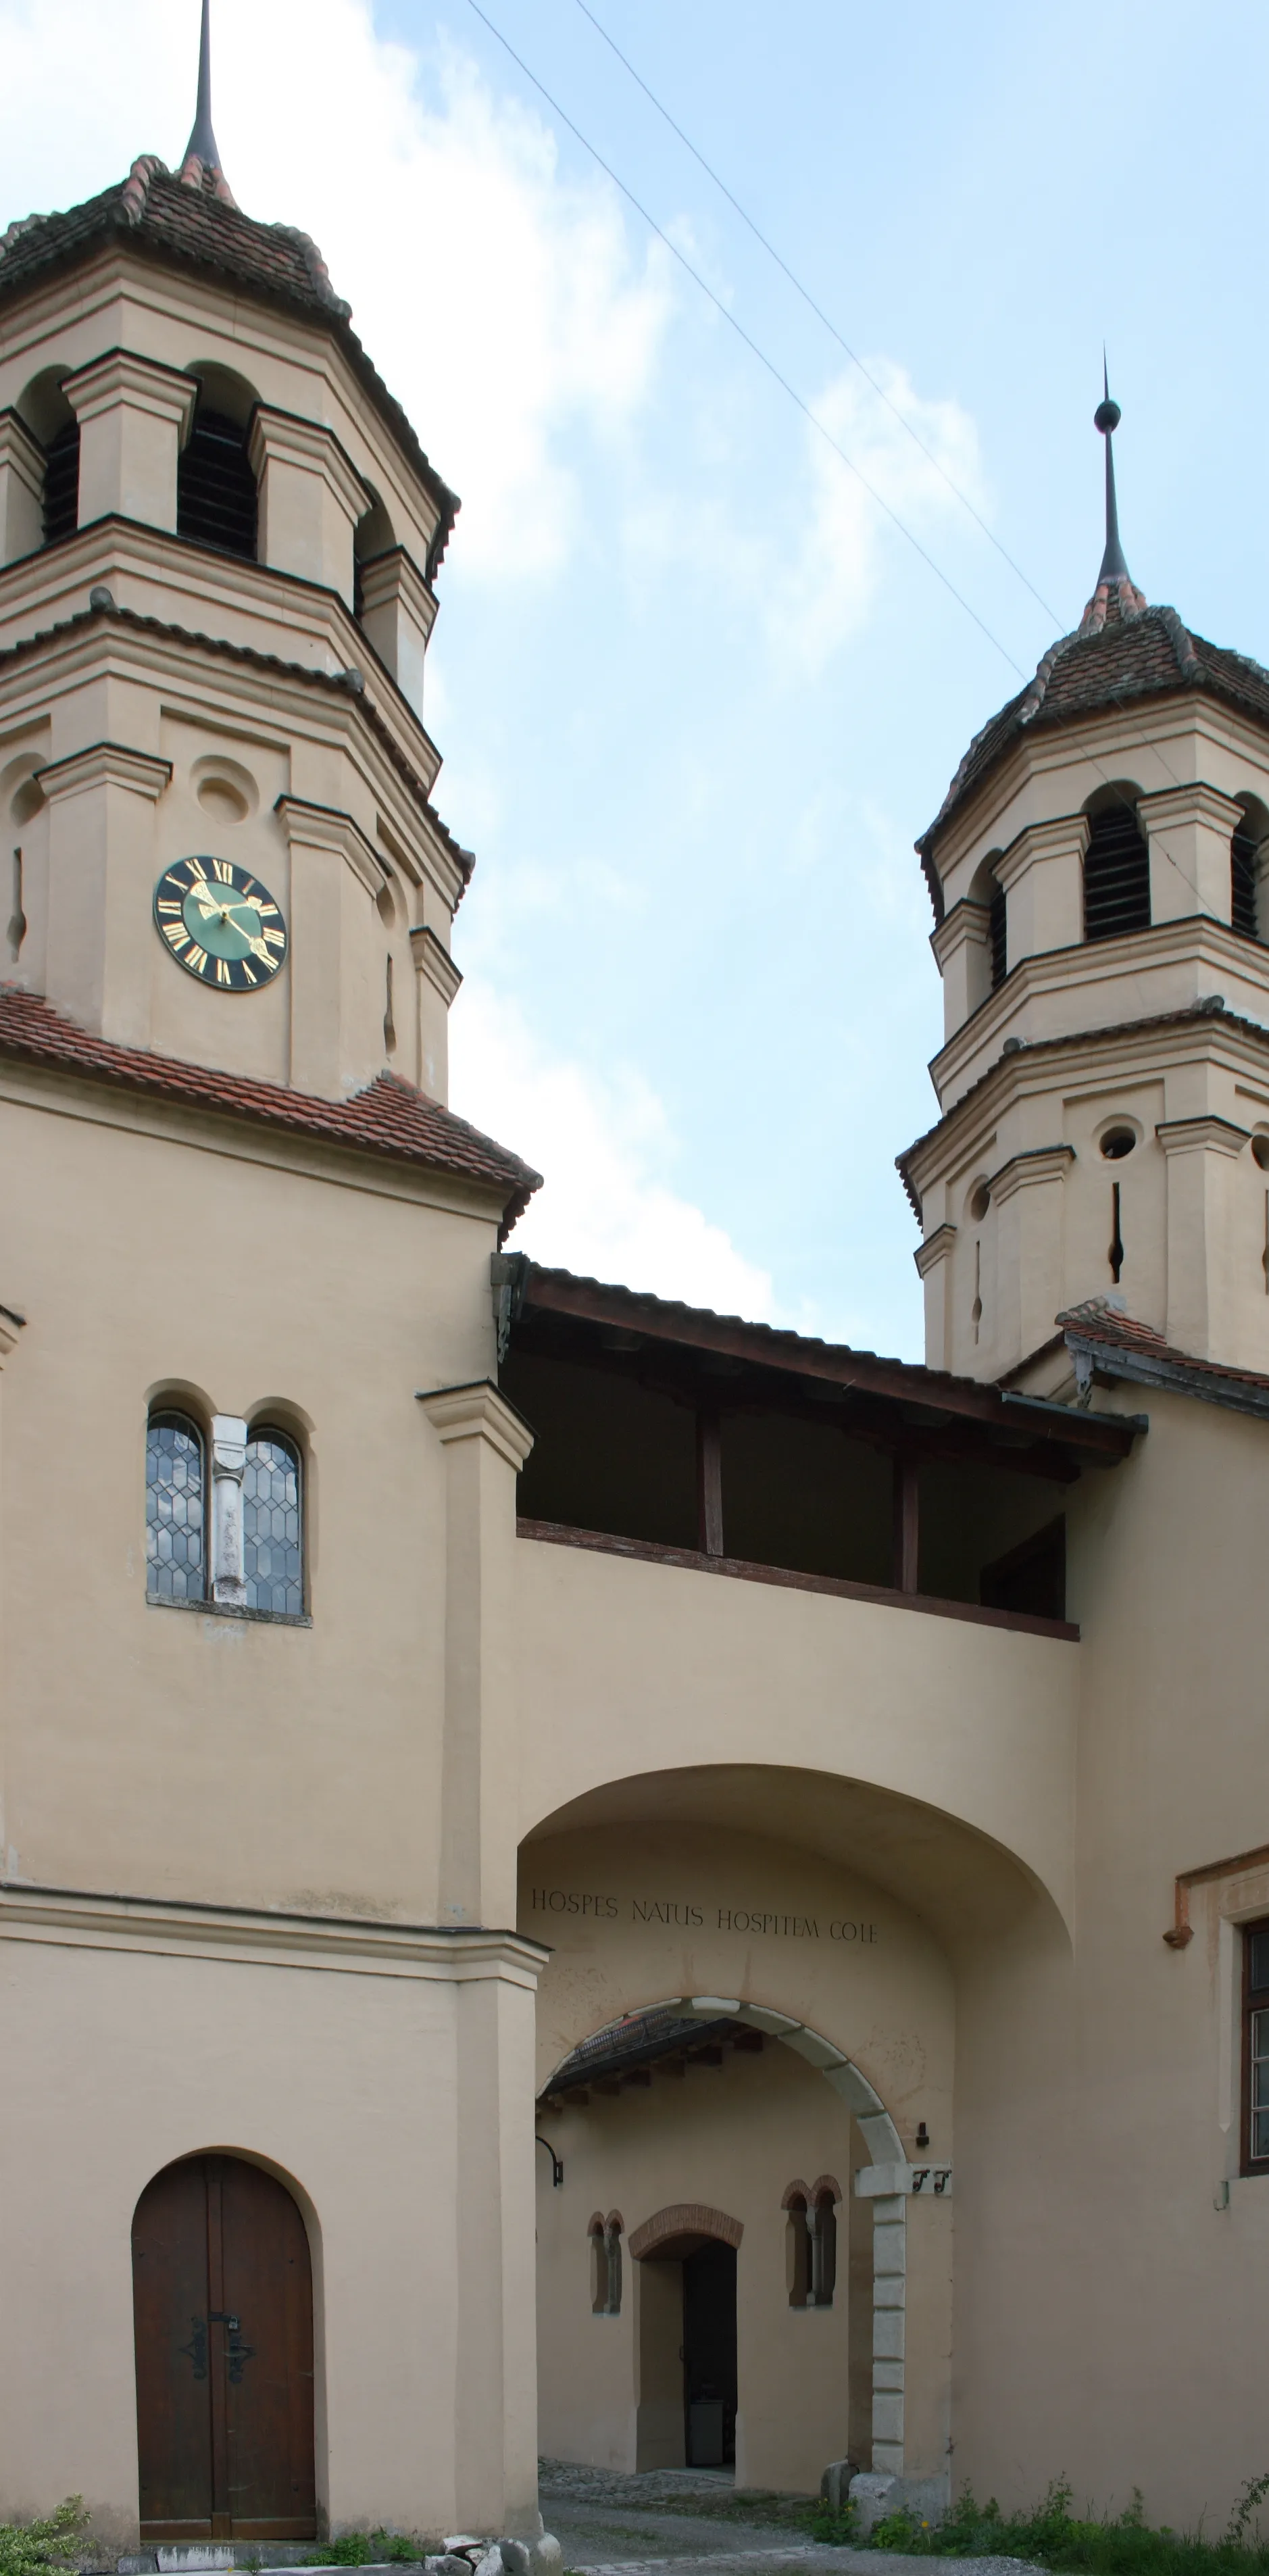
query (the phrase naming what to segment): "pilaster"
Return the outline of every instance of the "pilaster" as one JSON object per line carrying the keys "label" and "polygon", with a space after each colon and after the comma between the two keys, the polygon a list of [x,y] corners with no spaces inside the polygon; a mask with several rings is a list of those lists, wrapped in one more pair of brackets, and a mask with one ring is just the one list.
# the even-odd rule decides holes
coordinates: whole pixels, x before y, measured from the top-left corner
{"label": "pilaster", "polygon": [[1037,1348],[1051,1334],[1055,1317],[1064,1302],[1063,1186],[1075,1149],[1064,1143],[1020,1152],[1004,1164],[991,1178],[990,1191],[998,1228],[996,1277],[999,1306],[995,1339],[997,1366],[1007,1366]]}
{"label": "pilaster", "polygon": [[411,931],[411,948],[418,984],[420,1048],[418,1081],[421,1089],[444,1105],[448,1098],[448,1013],[463,979],[445,944],[429,925]]}
{"label": "pilaster", "polygon": [[43,496],[45,464],[44,450],[15,410],[0,411],[0,563],[9,564],[39,549],[43,541]]}
{"label": "pilaster", "polygon": [[1199,1357],[1232,1360],[1238,1347],[1229,1254],[1233,1234],[1231,1188],[1236,1160],[1249,1140],[1249,1131],[1213,1113],[1159,1122],[1154,1131],[1167,1159],[1167,1246],[1166,1339],[1177,1348]]}
{"label": "pilaster", "polygon": [[179,452],[189,432],[199,391],[194,378],[150,359],[116,347],[65,379],[62,388],[80,423],[80,449],[78,523],[82,526],[113,513],[173,532],[177,523],[177,477]]}
{"label": "pilaster", "polygon": [[169,762],[112,742],[99,742],[41,769],[36,776],[49,806],[47,993],[49,1001],[91,1030],[124,1045],[149,1044],[152,957],[150,911],[156,865],[154,808],[172,776]]}
{"label": "pilaster", "polygon": [[1005,891],[1007,907],[1007,952],[1011,967],[1025,957],[1077,945],[1083,938],[1083,860],[1090,828],[1084,814],[1072,814],[1029,825],[1017,836],[994,867],[998,882]]}
{"label": "pilaster", "polygon": [[456,2523],[461,2530],[490,2530],[532,2541],[542,2530],[537,2501],[536,2236],[533,2118],[536,1991],[531,1976],[504,1971],[464,1981],[457,1989],[457,2132],[460,2166],[454,2238],[457,2264],[454,2475]]}
{"label": "pilaster", "polygon": [[1203,913],[1229,924],[1232,906],[1231,843],[1233,833],[1243,819],[1241,807],[1204,781],[1193,781],[1139,798],[1137,811],[1148,836],[1150,879],[1151,919],[1153,924]]}
{"label": "pilaster", "polygon": [[957,1235],[957,1226],[945,1220],[917,1247],[913,1257],[924,1287],[926,1365],[938,1368],[951,1368],[949,1297],[951,1292],[951,1259]]}
{"label": "pilaster", "polygon": [[258,549],[260,561],[338,592],[351,609],[353,598],[353,540],[356,524],[370,506],[370,495],[334,433],[322,424],[260,404],[252,418],[249,457],[259,485]]}
{"label": "pilaster", "polygon": [[951,1038],[987,997],[991,989],[990,914],[986,906],[964,899],[955,904],[932,935],[931,944],[943,983],[945,1041]]}
{"label": "pilaster", "polygon": [[383,943],[372,900],[386,881],[372,844],[348,813],[283,794],[274,805],[290,849],[290,1080],[296,1088],[327,1098],[341,1098],[383,1069],[383,996],[376,969]]}
{"label": "pilaster", "polygon": [[421,718],[423,710],[425,652],[437,611],[437,599],[406,549],[395,547],[360,564],[361,626],[409,704]]}
{"label": "pilaster", "polygon": [[421,1393],[419,1400],[445,1451],[446,1482],[445,1716],[443,1733],[440,1915],[448,1922],[497,1924],[514,1921],[517,1892],[515,1601],[516,1477],[533,1445],[533,1434],[491,1380]]}

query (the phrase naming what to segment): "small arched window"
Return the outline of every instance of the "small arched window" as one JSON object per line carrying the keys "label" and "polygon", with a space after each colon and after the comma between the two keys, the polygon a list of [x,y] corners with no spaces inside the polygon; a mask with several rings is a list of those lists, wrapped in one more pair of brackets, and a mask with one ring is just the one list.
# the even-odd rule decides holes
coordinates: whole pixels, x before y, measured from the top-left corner
{"label": "small arched window", "polygon": [[258,491],[249,456],[247,429],[200,395],[189,437],[178,461],[177,498],[177,534],[253,562],[257,557]]}
{"label": "small arched window", "polygon": [[243,1487],[243,1526],[245,1606],[275,1615],[302,1616],[304,1603],[301,1470],[298,1446],[287,1434],[270,1426],[253,1427],[247,1443]]}
{"label": "small arched window", "polygon": [[594,2315],[620,2315],[622,2302],[622,2257],[621,2244],[622,2222],[620,2214],[614,2211],[606,2219],[597,2211],[589,2222],[591,2311]]}
{"label": "small arched window", "polygon": [[176,1411],[153,1412],[147,1425],[146,1491],[147,1596],[163,1602],[203,1601],[206,1587],[205,1500],[206,1483],[203,1439],[194,1421]]}
{"label": "small arched window", "polygon": [[1130,791],[1111,790],[1090,812],[1089,837],[1084,860],[1084,936],[1090,942],[1135,932],[1151,926],[1148,848]]}
{"label": "small arched window", "polygon": [[835,2291],[837,2226],[836,2211],[837,2190],[834,2184],[826,2179],[813,2188],[808,2210],[808,2225],[811,2238],[811,2295],[808,2303],[818,2308],[832,2306]]}
{"label": "small arched window", "polygon": [[805,2308],[810,2302],[811,2280],[810,2237],[808,2226],[807,2201],[804,2189],[794,2189],[785,2195],[786,2225],[785,2237],[786,2283],[790,2307]]}

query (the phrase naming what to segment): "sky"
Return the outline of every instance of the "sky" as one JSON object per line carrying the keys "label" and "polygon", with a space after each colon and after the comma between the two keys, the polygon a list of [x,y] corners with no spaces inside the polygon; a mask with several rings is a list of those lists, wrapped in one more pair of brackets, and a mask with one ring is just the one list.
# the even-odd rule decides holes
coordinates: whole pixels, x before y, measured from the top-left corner
{"label": "sky", "polygon": [[[1259,171],[1269,15],[1251,0],[1066,0],[1058,12],[930,0],[585,0],[385,0],[213,0],[215,130],[240,205],[313,233],[364,342],[464,505],[442,574],[425,714],[445,758],[436,801],[479,864],[454,932],[464,985],[452,1015],[451,1104],[530,1159],[547,1177],[513,1244],[574,1269],[911,1358],[922,1354],[914,1229],[893,1159],[937,1114],[927,1066],[942,1031],[929,906],[913,847],[972,736],[1080,613],[1100,560],[1102,447],[1092,427],[1104,341],[1124,421],[1116,440],[1122,534],[1133,578],[1202,633],[1269,661],[1269,528],[1261,501],[1269,403]],[[148,150],[177,165],[193,115],[198,0],[0,0],[0,224],[89,196]],[[619,59],[605,32],[841,335],[819,319]]]}

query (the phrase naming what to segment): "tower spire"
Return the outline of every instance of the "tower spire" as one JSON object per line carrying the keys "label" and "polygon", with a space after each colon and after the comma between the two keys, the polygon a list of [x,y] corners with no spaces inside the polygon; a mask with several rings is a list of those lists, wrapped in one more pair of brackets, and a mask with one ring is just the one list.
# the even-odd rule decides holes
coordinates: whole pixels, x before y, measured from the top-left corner
{"label": "tower spire", "polygon": [[208,187],[226,203],[235,203],[222,167],[211,118],[210,19],[210,0],[202,0],[196,113],[179,176],[185,184]]}
{"label": "tower spire", "polygon": [[1099,584],[1119,580],[1130,580],[1119,534],[1113,454],[1113,434],[1121,419],[1121,409],[1109,395],[1107,365],[1104,351],[1103,372],[1105,394],[1094,415],[1095,426],[1105,439],[1105,546],[1098,578]]}

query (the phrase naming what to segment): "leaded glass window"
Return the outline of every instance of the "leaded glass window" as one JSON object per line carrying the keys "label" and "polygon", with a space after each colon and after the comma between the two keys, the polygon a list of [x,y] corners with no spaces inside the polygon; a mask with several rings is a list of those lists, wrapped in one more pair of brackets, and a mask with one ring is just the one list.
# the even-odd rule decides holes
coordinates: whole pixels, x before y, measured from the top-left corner
{"label": "leaded glass window", "polygon": [[146,1509],[147,1594],[152,1599],[169,1602],[198,1601],[205,1597],[205,1473],[203,1441],[194,1423],[175,1412],[151,1415],[147,1428]]}
{"label": "leaded glass window", "polygon": [[1259,1924],[1249,1929],[1245,1936],[1245,2023],[1244,2064],[1245,2114],[1244,2170],[1269,2171],[1269,1925]]}
{"label": "leaded glass window", "polygon": [[243,1487],[244,1564],[247,1607],[277,1615],[300,1616],[304,1610],[300,1461],[296,1444],[279,1431],[263,1427],[253,1431],[248,1442]]}

